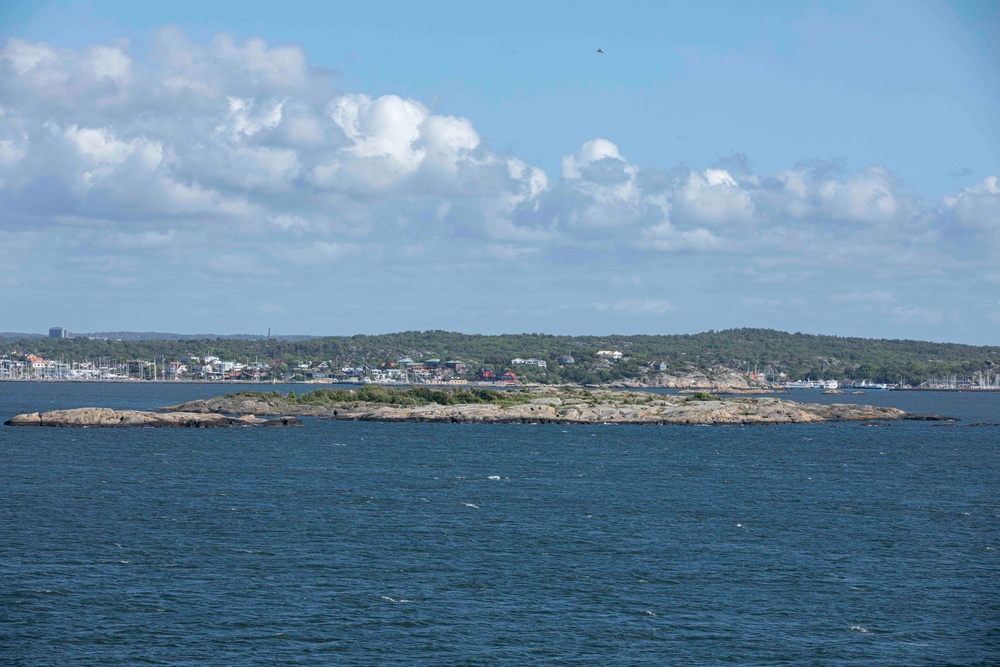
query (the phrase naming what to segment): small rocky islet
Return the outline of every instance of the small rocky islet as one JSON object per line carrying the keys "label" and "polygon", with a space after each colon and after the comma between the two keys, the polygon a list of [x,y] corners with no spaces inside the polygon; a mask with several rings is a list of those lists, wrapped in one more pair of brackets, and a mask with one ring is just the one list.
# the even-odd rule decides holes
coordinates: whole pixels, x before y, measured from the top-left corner
{"label": "small rocky islet", "polygon": [[540,387],[507,391],[379,388],[370,390],[322,389],[297,397],[293,394],[247,392],[194,401],[149,412],[103,408],[84,408],[18,415],[4,423],[15,426],[114,427],[184,427],[207,428],[245,426],[301,426],[300,416],[350,421],[466,423],[743,425],[905,420],[909,419],[955,421],[938,415],[915,415],[896,408],[865,405],[803,403],[772,397],[720,396],[703,392],[686,395],[667,395],[636,391]]}
{"label": "small rocky islet", "polygon": [[85,427],[101,427],[105,428],[120,427],[175,428],[179,427],[196,428],[220,428],[240,426],[263,426],[268,427],[301,425],[301,421],[294,417],[279,417],[268,419],[249,414],[233,417],[222,414],[191,413],[182,411],[165,413],[133,410],[116,410],[109,408],[84,407],[71,409],[49,411],[42,413],[26,413],[17,415],[3,424],[10,426]]}
{"label": "small rocky islet", "polygon": [[828,404],[802,403],[773,397],[721,396],[704,392],[687,395],[668,395],[637,391],[541,387],[498,392],[493,390],[469,391],[394,389],[382,393],[346,390],[320,390],[298,397],[276,394],[244,393],[191,402],[164,409],[189,413],[261,415],[281,415],[355,421],[463,423],[648,424],[715,425],[812,423],[917,419],[951,419],[934,415],[913,415],[897,408],[850,404]]}

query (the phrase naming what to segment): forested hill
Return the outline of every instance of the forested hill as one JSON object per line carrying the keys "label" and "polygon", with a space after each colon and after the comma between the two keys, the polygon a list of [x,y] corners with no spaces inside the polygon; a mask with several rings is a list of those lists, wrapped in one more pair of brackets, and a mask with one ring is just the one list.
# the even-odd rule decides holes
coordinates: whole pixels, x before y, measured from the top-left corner
{"label": "forested hill", "polygon": [[[765,329],[734,329],[686,335],[563,336],[536,334],[473,335],[441,331],[326,337],[294,341],[269,339],[130,340],[100,340],[83,338],[6,340],[0,353],[35,354],[47,358],[83,358],[174,359],[208,355],[237,360],[278,360],[287,363],[331,361],[335,367],[379,364],[409,357],[417,361],[434,359],[462,361],[470,365],[509,369],[513,358],[537,358],[549,363],[546,370],[519,367],[519,374],[545,373],[544,381],[603,382],[642,374],[651,362],[665,362],[668,372],[683,372],[723,365],[737,370],[784,373],[791,378],[838,379],[868,379],[873,381],[918,383],[928,378],[954,375],[969,377],[978,372],[995,372],[1000,362],[1000,348],[901,340],[878,340],[788,333]],[[615,364],[597,359],[598,350],[618,350],[625,356]],[[574,356],[576,363],[561,366],[555,362],[558,356]]]}
{"label": "forested hill", "polygon": [[[85,338],[139,341],[190,340],[221,339],[248,340],[261,340],[261,334],[230,334],[220,335],[207,333],[197,334],[186,334],[158,332],[115,331],[110,332],[78,333],[74,332],[69,335],[75,338]],[[0,339],[33,339],[48,338],[48,334],[38,333],[0,332]],[[318,336],[300,335],[281,335],[275,334],[273,338],[292,341],[307,340]]]}

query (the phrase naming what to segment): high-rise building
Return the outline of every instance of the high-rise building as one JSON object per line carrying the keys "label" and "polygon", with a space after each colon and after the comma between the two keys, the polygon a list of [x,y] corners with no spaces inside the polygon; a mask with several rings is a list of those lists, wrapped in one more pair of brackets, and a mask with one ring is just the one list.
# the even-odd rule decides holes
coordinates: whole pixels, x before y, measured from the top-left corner
{"label": "high-rise building", "polygon": [[69,333],[67,329],[60,327],[54,327],[49,329],[49,338],[67,338]]}

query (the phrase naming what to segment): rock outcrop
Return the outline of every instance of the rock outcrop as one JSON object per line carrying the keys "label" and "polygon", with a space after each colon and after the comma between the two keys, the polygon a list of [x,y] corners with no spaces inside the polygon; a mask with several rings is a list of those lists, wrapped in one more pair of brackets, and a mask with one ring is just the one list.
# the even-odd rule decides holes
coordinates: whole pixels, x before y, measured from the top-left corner
{"label": "rock outcrop", "polygon": [[828,422],[898,420],[911,418],[909,414],[896,408],[848,404],[826,405],[796,402],[772,397],[753,398],[740,396],[721,398],[709,395],[682,396],[611,390],[584,391],[560,389],[542,389],[523,395],[523,402],[516,402],[516,395],[506,404],[485,403],[450,405],[397,406],[356,401],[325,405],[284,403],[280,397],[269,397],[254,405],[255,397],[228,396],[190,403],[165,409],[199,413],[236,413],[309,415],[338,420],[401,422],[614,424],[689,424],[694,425],[817,423]]}
{"label": "rock outcrop", "polygon": [[639,405],[624,405],[611,403],[571,404],[560,406],[529,404],[504,407],[493,405],[426,406],[414,407],[358,406],[349,410],[342,410],[329,418],[347,420],[476,423],[641,424],[680,424],[699,425],[808,423],[821,422],[904,419],[907,414],[901,410],[868,406],[800,404],[774,399],[745,399],[737,400],[680,402],[661,400]]}
{"label": "rock outcrop", "polygon": [[266,419],[249,413],[238,417],[232,417],[217,413],[171,412],[165,413],[87,407],[83,408],[50,411],[43,413],[29,413],[16,415],[4,424],[10,426],[87,427],[172,427],[213,428],[243,426],[290,426],[301,425],[301,421],[293,417],[279,417],[272,419]]}
{"label": "rock outcrop", "polygon": [[677,375],[666,373],[651,373],[637,378],[613,381],[609,386],[616,388],[636,388],[653,387],[683,389],[695,389],[708,390],[719,393],[749,393],[759,391],[773,391],[773,387],[766,383],[753,382],[740,372],[724,367],[712,367],[706,371],[696,370]]}

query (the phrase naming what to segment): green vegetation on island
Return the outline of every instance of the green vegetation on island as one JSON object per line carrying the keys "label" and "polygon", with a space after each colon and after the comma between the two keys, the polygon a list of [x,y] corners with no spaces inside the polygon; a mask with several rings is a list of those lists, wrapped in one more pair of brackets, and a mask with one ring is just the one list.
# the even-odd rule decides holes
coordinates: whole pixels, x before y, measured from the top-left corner
{"label": "green vegetation on island", "polygon": [[329,388],[319,388],[300,395],[290,392],[284,395],[280,392],[242,392],[228,395],[224,398],[255,399],[279,402],[286,405],[313,406],[328,406],[360,402],[405,407],[424,406],[434,404],[446,406],[455,405],[488,404],[506,406],[529,402],[535,395],[523,390],[498,391],[493,389],[475,387],[471,388],[459,387],[452,390],[417,386],[407,388],[368,384],[357,389]]}

